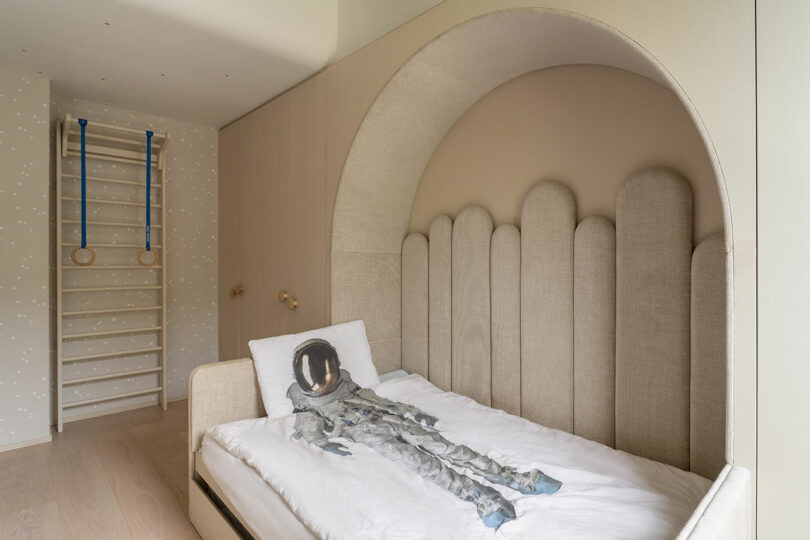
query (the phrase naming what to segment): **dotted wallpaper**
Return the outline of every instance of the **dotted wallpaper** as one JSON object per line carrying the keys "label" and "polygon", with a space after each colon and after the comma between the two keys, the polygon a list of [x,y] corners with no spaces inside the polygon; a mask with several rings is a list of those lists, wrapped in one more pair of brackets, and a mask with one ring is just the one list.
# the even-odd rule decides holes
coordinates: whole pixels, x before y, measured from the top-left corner
{"label": "dotted wallpaper", "polygon": [[[170,133],[166,165],[166,210],[167,250],[164,259],[167,264],[167,363],[169,400],[187,396],[188,376],[195,366],[218,360],[217,290],[217,129],[88,102],[76,98],[54,95],[51,104],[51,116],[54,121],[70,114],[87,120]],[[126,284],[159,285],[159,272],[140,270],[106,270],[91,267],[83,270],[63,270],[63,288]],[[63,333],[93,332],[126,327],[146,327],[159,324],[158,313],[148,311],[100,317],[74,317],[65,320]],[[160,303],[158,292],[146,290],[84,294],[81,299],[65,298],[65,309],[100,309],[122,306],[150,306]],[[71,386],[65,389],[64,400],[68,402],[152,388],[157,384],[157,375],[145,375],[130,378]],[[87,377],[157,366],[157,356],[153,354],[72,364],[65,369],[65,378]],[[157,345],[155,333],[65,343],[64,356],[114,350],[151,348]],[[144,229],[88,227],[88,243],[143,243]],[[143,222],[143,208],[106,205],[88,205],[88,220]],[[88,175],[130,179],[145,178],[145,167],[88,160]],[[145,195],[130,188],[88,181],[88,197],[143,202]],[[156,396],[143,396],[68,409],[65,418],[148,402],[156,402]],[[99,252],[95,266],[131,264],[137,249],[109,249]],[[79,237],[79,225],[63,224],[63,242],[76,242]],[[65,202],[63,206],[63,219],[78,220],[78,204]],[[78,174],[80,165],[79,158],[63,159],[63,172]],[[64,180],[63,192],[78,196],[78,181]],[[153,245],[160,243],[160,229],[153,229]],[[157,210],[153,214],[153,223],[161,224]],[[153,202],[159,202],[160,194],[153,190]],[[63,262],[68,260],[69,248],[63,251]]]}
{"label": "dotted wallpaper", "polygon": [[0,447],[50,436],[50,412],[49,385],[51,365],[49,330],[49,165],[49,81],[41,77],[18,74],[0,70],[0,245],[2,249],[0,260]]}

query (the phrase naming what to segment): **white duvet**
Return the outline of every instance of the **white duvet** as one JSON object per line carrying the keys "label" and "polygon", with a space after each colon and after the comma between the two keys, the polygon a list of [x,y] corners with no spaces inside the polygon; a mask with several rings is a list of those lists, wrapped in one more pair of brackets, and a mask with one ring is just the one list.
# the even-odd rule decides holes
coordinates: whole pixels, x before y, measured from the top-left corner
{"label": "white duvet", "polygon": [[478,517],[475,507],[362,445],[342,440],[353,454],[343,457],[324,452],[302,440],[292,439],[294,415],[270,420],[263,418],[212,427],[207,434],[234,456],[249,464],[283,498],[299,519],[316,534],[325,538],[553,538],[646,539],[675,537],[711,484],[707,479],[660,463],[641,458],[477,404],[469,398],[442,391],[417,374],[381,383],[374,389],[379,395],[414,405],[439,418],[437,426],[451,441],[466,445],[505,464],[524,470],[536,467],[564,483],[555,495],[528,496],[494,485],[514,504],[518,518],[505,524],[496,532],[486,528]]}

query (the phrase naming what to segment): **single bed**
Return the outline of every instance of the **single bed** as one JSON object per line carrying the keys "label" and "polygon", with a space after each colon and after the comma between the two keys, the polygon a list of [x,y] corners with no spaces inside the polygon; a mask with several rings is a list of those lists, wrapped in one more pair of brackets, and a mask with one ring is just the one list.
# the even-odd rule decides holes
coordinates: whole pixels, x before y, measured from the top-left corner
{"label": "single bed", "polygon": [[[672,538],[697,519],[690,517],[705,497],[715,495],[710,481],[693,473],[613,449],[559,430],[548,429],[504,412],[485,407],[464,396],[443,392],[418,375],[399,376],[385,379],[375,390],[389,399],[407,401],[440,418],[439,428],[453,441],[465,443],[520,468],[537,466],[564,482],[564,488],[555,496],[523,496],[505,491],[516,506],[519,518],[494,533],[481,525],[472,506],[427,483],[395,464],[386,462],[370,450],[349,445],[354,455],[350,460],[324,454],[300,441],[290,441],[292,417],[268,420],[261,416],[209,426],[191,436],[199,438],[198,451],[192,453],[193,468],[191,505],[192,519],[204,538],[381,538],[489,537],[530,538],[542,532],[544,538]],[[226,386],[238,385],[240,377],[250,382],[250,359],[209,366],[210,371],[219,368]],[[333,471],[325,476],[317,466],[304,466],[325,459]],[[372,472],[354,482],[345,482],[359,469]],[[321,490],[315,493],[304,486],[319,484],[313,475],[322,477]],[[337,497],[337,505],[326,505],[323,501]],[[253,380],[252,392],[259,393]],[[193,391],[191,409],[195,411]]]}

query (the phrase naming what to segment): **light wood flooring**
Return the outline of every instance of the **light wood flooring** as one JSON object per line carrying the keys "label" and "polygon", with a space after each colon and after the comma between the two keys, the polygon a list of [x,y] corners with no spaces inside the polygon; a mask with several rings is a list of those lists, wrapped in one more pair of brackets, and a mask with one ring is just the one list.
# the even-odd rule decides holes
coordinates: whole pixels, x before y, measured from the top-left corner
{"label": "light wood flooring", "polygon": [[166,412],[157,406],[66,424],[63,433],[55,433],[51,443],[0,453],[0,539],[195,539],[199,538],[188,518],[187,451],[187,401],[171,402]]}

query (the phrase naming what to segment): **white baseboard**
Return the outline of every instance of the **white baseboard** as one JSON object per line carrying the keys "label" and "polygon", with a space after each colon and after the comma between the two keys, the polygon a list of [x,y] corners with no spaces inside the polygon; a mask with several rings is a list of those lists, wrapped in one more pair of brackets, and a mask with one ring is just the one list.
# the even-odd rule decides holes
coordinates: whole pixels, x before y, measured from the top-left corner
{"label": "white baseboard", "polygon": [[52,442],[52,437],[50,434],[46,436],[8,444],[0,446],[0,453],[27,447]]}

